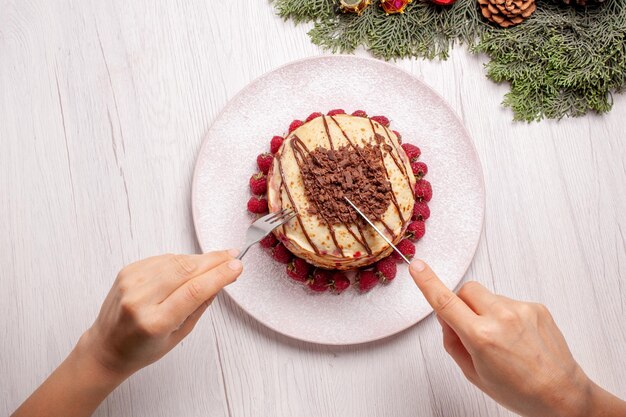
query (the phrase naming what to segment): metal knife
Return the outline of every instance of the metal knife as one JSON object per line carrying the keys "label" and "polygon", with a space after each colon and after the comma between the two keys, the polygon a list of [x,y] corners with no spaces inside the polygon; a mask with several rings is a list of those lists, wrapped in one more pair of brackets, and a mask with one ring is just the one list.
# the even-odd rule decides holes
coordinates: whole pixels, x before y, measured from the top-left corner
{"label": "metal knife", "polygon": [[359,210],[354,203],[351,202],[348,198],[344,196],[344,198],[365,221],[384,239],[386,243],[390,245],[394,249],[396,253],[400,255],[403,260],[408,264],[410,264],[410,262],[396,247],[373,223],[373,222]]}

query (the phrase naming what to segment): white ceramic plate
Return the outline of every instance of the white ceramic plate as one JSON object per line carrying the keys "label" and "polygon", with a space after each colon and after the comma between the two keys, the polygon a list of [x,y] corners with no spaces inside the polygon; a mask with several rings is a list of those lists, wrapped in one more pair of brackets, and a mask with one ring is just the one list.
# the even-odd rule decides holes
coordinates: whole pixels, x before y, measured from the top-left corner
{"label": "white ceramic plate", "polygon": [[[249,194],[248,179],[256,170],[256,155],[269,150],[269,140],[274,134],[283,135],[292,119],[305,119],[311,112],[342,108],[350,112],[361,108],[371,115],[383,114],[392,120],[392,128],[401,132],[404,142],[416,143],[422,150],[421,158],[429,167],[427,178],[432,184],[431,218],[426,222],[426,236],[417,243],[417,256],[427,261],[451,289],[459,283],[473,258],[481,234],[484,212],[484,184],[480,162],[470,137],[457,116],[439,95],[409,73],[381,61],[351,56],[325,56],[294,62],[270,72],[249,84],[228,103],[209,129],[197,159],[192,190],[192,209],[198,241],[203,251],[243,246],[246,229],[252,219],[245,209]],[[291,337],[315,343],[342,345],[368,342],[400,332],[427,316],[432,310],[411,279],[405,265],[399,265],[398,277],[390,284],[378,286],[365,295],[352,288],[340,295],[311,293],[286,275],[285,266],[276,262],[259,246],[251,249],[244,259],[245,270],[237,282],[225,289],[239,306],[268,327]]]}

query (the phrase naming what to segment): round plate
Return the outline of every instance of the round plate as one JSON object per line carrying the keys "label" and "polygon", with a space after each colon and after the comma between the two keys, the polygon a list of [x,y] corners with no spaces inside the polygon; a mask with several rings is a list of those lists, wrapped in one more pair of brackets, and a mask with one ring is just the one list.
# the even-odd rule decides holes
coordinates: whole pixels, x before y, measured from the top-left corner
{"label": "round plate", "polygon": [[[371,115],[383,114],[391,119],[391,127],[401,133],[404,141],[418,145],[422,150],[421,158],[429,167],[427,178],[432,184],[431,218],[426,222],[426,236],[416,244],[416,256],[428,262],[449,288],[453,288],[460,282],[474,255],[481,233],[484,214],[484,184],[480,162],[471,139],[458,117],[439,95],[412,75],[392,65],[376,60],[351,56],[325,56],[294,62],[273,71],[252,82],[233,98],[218,116],[206,135],[196,163],[192,191],[193,216],[199,244],[204,252],[226,248],[240,248],[244,243],[246,230],[252,219],[245,206],[250,196],[248,182],[251,175],[257,171],[256,156],[269,150],[269,140],[274,135],[283,135],[293,119],[305,119],[311,112],[342,108],[350,112],[361,108]],[[413,282],[405,265],[399,265],[397,278],[388,285],[380,285],[364,295],[352,287],[340,295],[328,293],[315,294],[286,276],[285,265],[275,262],[267,252],[257,245],[250,250],[244,259],[244,272],[237,282],[227,287],[226,291],[240,307],[268,327],[291,337],[315,343],[342,345],[372,341],[403,331],[433,311]]]}

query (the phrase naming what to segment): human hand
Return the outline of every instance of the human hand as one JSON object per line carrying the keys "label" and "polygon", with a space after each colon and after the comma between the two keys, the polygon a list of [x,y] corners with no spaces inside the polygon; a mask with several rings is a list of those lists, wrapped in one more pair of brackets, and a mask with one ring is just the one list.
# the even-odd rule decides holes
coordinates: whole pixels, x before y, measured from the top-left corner
{"label": "human hand", "polygon": [[125,377],[161,358],[188,335],[218,292],[225,286],[235,281],[242,271],[242,263],[234,258],[236,251],[224,251],[197,255],[165,255],[148,258],[129,265],[121,270],[106,299],[94,324],[80,339],[77,350],[92,357],[106,369],[117,375]]}
{"label": "human hand", "polygon": [[[476,282],[468,282],[455,294],[447,288],[424,262],[417,260],[411,263],[410,272],[416,283],[434,309],[443,330],[444,347],[461,369],[469,381],[504,406],[522,415],[535,417],[546,416],[590,416],[595,415],[594,404],[609,394],[602,390],[587,377],[574,359],[563,336],[546,307],[540,304],[521,302],[494,294]],[[609,413],[603,415],[618,415]]]}

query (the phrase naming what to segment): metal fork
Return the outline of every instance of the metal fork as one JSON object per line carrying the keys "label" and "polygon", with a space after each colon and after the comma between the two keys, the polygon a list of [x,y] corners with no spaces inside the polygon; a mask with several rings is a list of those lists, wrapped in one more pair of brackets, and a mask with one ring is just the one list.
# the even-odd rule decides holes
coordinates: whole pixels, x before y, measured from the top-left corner
{"label": "metal fork", "polygon": [[237,257],[237,259],[242,259],[249,249],[270,233],[276,228],[286,223],[295,217],[297,213],[291,209],[284,209],[278,212],[270,213],[258,219],[248,227],[246,234],[246,243],[245,247]]}

